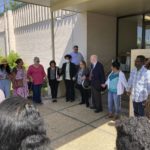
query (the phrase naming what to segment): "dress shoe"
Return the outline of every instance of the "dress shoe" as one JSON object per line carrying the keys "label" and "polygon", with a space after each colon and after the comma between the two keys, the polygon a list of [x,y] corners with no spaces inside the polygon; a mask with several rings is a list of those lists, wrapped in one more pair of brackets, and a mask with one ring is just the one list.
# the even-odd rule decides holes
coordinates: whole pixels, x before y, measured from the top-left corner
{"label": "dress shoe", "polygon": [[56,103],[57,101],[55,98],[52,102]]}
{"label": "dress shoe", "polygon": [[86,104],[84,102],[80,102],[79,105]]}
{"label": "dress shoe", "polygon": [[103,111],[101,110],[95,110],[95,113],[99,113]]}
{"label": "dress shoe", "polygon": [[70,100],[70,102],[74,102],[76,100]]}
{"label": "dress shoe", "polygon": [[95,109],[95,107],[90,106],[90,109]]}
{"label": "dress shoe", "polygon": [[108,116],[108,118],[113,118],[113,114],[111,113],[109,113]]}

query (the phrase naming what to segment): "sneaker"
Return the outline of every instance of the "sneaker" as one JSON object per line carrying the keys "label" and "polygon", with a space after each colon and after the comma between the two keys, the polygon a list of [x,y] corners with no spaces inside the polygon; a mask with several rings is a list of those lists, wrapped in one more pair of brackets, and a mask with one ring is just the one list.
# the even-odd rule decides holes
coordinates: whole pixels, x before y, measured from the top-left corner
{"label": "sneaker", "polygon": [[111,113],[109,113],[108,118],[113,118],[113,114]]}

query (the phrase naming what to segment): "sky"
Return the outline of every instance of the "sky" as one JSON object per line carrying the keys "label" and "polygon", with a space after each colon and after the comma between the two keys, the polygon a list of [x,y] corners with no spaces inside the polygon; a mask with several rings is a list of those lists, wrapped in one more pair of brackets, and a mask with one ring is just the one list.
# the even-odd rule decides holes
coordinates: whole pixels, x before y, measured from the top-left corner
{"label": "sky", "polygon": [[[0,13],[4,11],[4,1],[7,3],[9,3],[10,0],[5,0],[0,0]],[[13,0],[11,0],[11,1],[15,1]]]}

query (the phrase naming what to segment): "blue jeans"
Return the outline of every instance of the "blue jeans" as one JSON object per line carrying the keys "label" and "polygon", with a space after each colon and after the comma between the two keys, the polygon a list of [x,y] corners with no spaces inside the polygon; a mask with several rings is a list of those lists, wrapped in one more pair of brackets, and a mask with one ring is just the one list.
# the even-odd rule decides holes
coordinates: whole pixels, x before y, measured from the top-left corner
{"label": "blue jeans", "polygon": [[113,113],[113,105],[115,108],[115,113],[117,116],[120,112],[121,108],[121,96],[119,95],[116,94],[118,93],[114,93],[109,91],[108,94],[108,107],[109,113]]}
{"label": "blue jeans", "polygon": [[134,115],[137,117],[139,117],[142,116],[140,117],[144,116],[144,109],[143,102],[133,102],[134,111]]}
{"label": "blue jeans", "polygon": [[37,103],[41,103],[42,99],[41,101],[41,91],[42,85],[41,84],[39,85],[34,85],[33,83],[33,101]]}
{"label": "blue jeans", "polygon": [[4,93],[5,97],[8,98],[10,97],[10,88],[11,84],[10,80],[4,79],[6,80],[0,80],[0,88]]}

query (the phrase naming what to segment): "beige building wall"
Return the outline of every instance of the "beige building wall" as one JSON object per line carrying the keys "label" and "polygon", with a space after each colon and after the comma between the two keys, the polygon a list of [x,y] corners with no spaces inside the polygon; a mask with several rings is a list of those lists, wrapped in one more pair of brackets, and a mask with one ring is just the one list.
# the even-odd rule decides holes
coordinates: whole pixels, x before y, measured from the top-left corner
{"label": "beige building wall", "polygon": [[8,31],[9,41],[8,39],[9,47],[10,52],[12,50],[16,51],[16,41],[14,32],[14,28],[13,17],[12,12],[13,11],[9,10],[7,12],[7,21]]}
{"label": "beige building wall", "polygon": [[115,58],[116,54],[116,19],[115,17],[102,15],[98,13],[88,13],[87,16],[87,56],[89,60],[89,58],[91,54],[95,54],[99,56],[99,60],[104,64],[105,64],[105,69],[107,72],[110,68],[111,62],[111,60]]}
{"label": "beige building wall", "polygon": [[[37,56],[41,58],[41,62],[44,66],[46,69],[49,65],[49,62],[52,58],[51,37],[51,24],[50,20],[46,20],[41,22],[35,23],[25,26],[20,27],[15,29],[16,47],[17,51],[24,60],[26,62],[30,65],[33,61],[33,57]],[[54,25],[55,31],[55,59],[58,65],[61,66],[64,60],[64,55],[72,52],[72,48],[74,45],[78,45],[82,54],[83,54],[86,60],[87,54],[87,43],[86,32],[87,34],[86,14],[82,14],[78,13],[80,14],[76,14],[69,16],[67,16],[59,20],[55,19],[55,27]]]}
{"label": "beige building wall", "polygon": [[65,19],[55,21],[55,52],[56,60],[60,67],[62,64],[64,60],[64,55],[72,52],[72,49],[74,45],[78,45],[79,46],[79,50],[83,55],[86,61],[87,55],[87,17],[86,13],[77,13],[72,16],[68,17],[63,18]]}
{"label": "beige building wall", "polygon": [[51,33],[50,26],[50,21],[45,21],[37,24],[33,24],[19,28],[17,28],[15,29],[16,45],[16,50],[28,65],[32,64],[33,62],[33,58],[36,56],[40,57],[41,61],[45,68],[47,68],[49,62],[52,58],[51,44],[51,40],[50,31]]}
{"label": "beige building wall", "polygon": [[0,16],[0,54],[4,56],[5,56],[5,32],[4,19],[4,15]]}
{"label": "beige building wall", "polygon": [[5,37],[4,39],[5,35],[5,32],[0,32],[0,55],[1,53],[4,57],[5,55]]}

